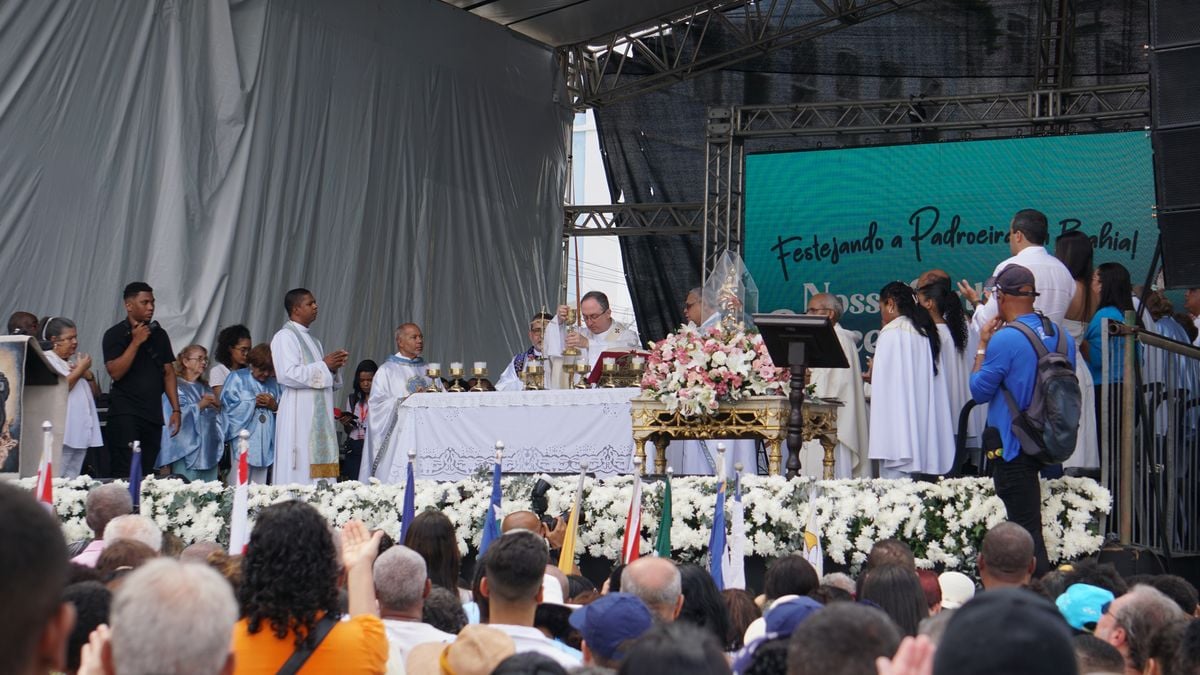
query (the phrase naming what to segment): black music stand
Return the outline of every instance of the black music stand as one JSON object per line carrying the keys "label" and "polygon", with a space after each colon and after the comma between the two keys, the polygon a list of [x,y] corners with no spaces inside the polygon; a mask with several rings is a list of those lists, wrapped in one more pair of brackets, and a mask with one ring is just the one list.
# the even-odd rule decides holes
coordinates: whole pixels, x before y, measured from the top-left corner
{"label": "black music stand", "polygon": [[842,349],[831,321],[826,317],[810,315],[778,314],[755,314],[752,318],[762,337],[774,364],[778,367],[790,367],[791,371],[789,403],[790,407],[787,436],[788,452],[786,477],[791,478],[797,475],[801,467],[799,456],[803,441],[803,420],[802,407],[804,398],[805,372],[806,368],[848,368],[849,364]]}

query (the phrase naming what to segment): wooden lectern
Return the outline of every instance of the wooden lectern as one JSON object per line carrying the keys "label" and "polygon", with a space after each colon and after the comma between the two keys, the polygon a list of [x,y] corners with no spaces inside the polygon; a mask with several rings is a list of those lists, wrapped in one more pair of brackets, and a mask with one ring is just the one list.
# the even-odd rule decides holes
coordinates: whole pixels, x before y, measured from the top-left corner
{"label": "wooden lectern", "polygon": [[791,372],[789,401],[790,407],[787,436],[788,452],[786,477],[791,478],[798,474],[801,466],[799,457],[803,442],[803,417],[802,408],[804,399],[805,373],[806,368],[848,368],[849,364],[842,350],[832,323],[826,317],[806,315],[754,314],[753,320],[762,337],[774,364],[778,367],[790,367]]}

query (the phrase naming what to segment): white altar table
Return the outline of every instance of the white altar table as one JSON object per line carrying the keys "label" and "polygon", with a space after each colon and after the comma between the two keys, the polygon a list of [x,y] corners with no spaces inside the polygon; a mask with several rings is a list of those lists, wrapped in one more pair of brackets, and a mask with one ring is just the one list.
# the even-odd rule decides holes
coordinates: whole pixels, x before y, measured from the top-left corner
{"label": "white altar table", "polygon": [[[505,443],[503,469],[507,473],[577,473],[582,459],[588,461],[589,471],[601,477],[630,473],[634,454],[630,400],[640,394],[637,388],[596,389],[584,390],[550,390],[509,392],[421,393],[410,396],[400,407],[399,448],[417,450],[416,471],[417,478],[453,481],[475,474],[481,466],[491,468],[496,440]],[[390,476],[380,477],[384,482],[403,483],[406,461],[396,461]]]}

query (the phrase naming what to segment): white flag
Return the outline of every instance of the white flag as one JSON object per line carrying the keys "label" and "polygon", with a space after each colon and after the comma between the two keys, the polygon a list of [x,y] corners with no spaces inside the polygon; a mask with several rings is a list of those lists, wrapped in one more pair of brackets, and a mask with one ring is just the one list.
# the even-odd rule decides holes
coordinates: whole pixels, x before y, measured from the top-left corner
{"label": "white flag", "polygon": [[249,476],[248,453],[248,431],[244,430],[239,433],[237,471],[237,480],[232,507],[229,544],[229,555],[243,555],[246,550],[250,535],[250,530],[248,522],[248,492]]}
{"label": "white flag", "polygon": [[744,508],[740,484],[741,472],[735,474],[735,489],[734,502],[731,512],[731,533],[729,541],[729,545],[726,549],[726,560],[723,567],[725,588],[745,589],[744,555],[746,538],[744,515]]}
{"label": "white flag", "polygon": [[817,572],[818,578],[823,577],[823,550],[820,538],[820,533],[816,524],[816,514],[815,495],[809,495],[809,514],[804,533],[803,555]]}

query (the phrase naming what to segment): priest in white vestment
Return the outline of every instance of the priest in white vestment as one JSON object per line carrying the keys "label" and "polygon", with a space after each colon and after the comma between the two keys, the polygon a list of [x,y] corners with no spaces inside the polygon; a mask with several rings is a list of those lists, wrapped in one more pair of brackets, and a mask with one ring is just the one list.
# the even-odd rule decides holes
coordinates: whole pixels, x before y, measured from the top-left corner
{"label": "priest in white vestment", "polygon": [[[820,292],[809,299],[806,311],[809,315],[826,316],[833,324],[840,345],[850,366],[849,368],[810,368],[810,383],[815,386],[814,396],[824,399],[835,399],[843,403],[837,413],[837,443],[834,454],[834,479],[871,477],[871,467],[867,457],[868,441],[868,420],[858,348],[859,334],[842,327],[839,322],[844,311],[841,301],[834,295]],[[823,478],[824,447],[816,440],[806,442],[801,460],[801,475]]]}
{"label": "priest in white vestment", "polygon": [[639,349],[641,345],[638,335],[628,326],[613,319],[607,296],[603,292],[591,291],[582,297],[579,308],[584,324],[572,331],[563,329],[569,308],[565,305],[559,306],[557,315],[547,328],[546,337],[546,352],[552,356],[561,356],[563,346],[578,348],[590,367],[594,368],[602,353],[609,351],[629,351]]}
{"label": "priest in white vestment", "polygon": [[404,481],[406,474],[407,448],[399,448],[400,428],[404,420],[404,410],[401,404],[412,394],[441,389],[441,383],[427,376],[427,363],[423,360],[423,333],[416,323],[404,323],[396,329],[395,337],[397,352],[381,364],[373,379],[368,405],[370,412],[367,422],[362,463],[360,467],[359,479],[366,483],[372,476],[386,483]]}
{"label": "priest in white vestment", "polygon": [[347,362],[348,354],[344,349],[325,354],[321,344],[308,330],[317,317],[318,306],[314,296],[305,289],[293,289],[285,295],[285,306],[290,319],[274,336],[271,342],[271,352],[275,364],[277,381],[282,388],[276,419],[276,451],[272,483],[276,485],[299,484],[314,484],[320,479],[337,480],[339,474],[338,445],[333,416],[333,392],[341,386],[340,368]]}
{"label": "priest in white vestment", "polygon": [[914,293],[909,286],[900,282],[891,282],[880,293],[880,309],[883,326],[877,339],[872,374],[872,394],[869,433],[869,458],[881,461],[880,478],[904,478],[914,473],[943,474],[949,471],[953,463],[955,449],[949,399],[945,379],[937,374],[940,365],[932,350],[935,339],[942,349],[953,349],[952,345],[942,345],[935,325],[925,310],[916,304]]}
{"label": "priest in white vestment", "polygon": [[[522,391],[525,386],[521,376],[528,363],[535,360],[543,361],[543,340],[546,327],[554,317],[547,313],[540,313],[531,320],[528,334],[531,345],[527,350],[517,354],[508,363],[495,386],[497,391]],[[545,378],[545,389],[555,388],[552,378],[548,374]]]}

